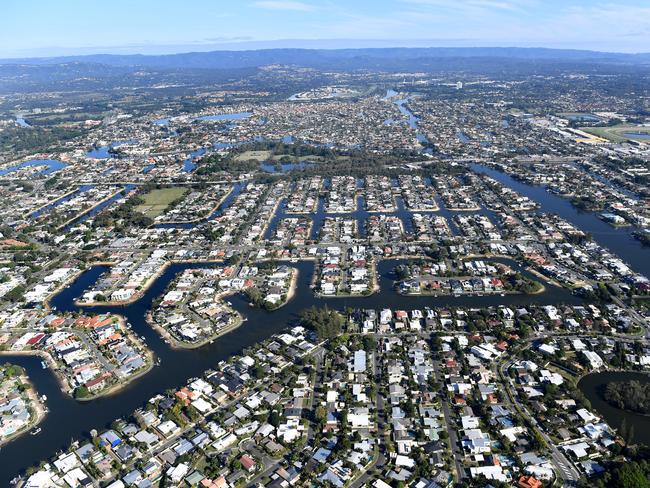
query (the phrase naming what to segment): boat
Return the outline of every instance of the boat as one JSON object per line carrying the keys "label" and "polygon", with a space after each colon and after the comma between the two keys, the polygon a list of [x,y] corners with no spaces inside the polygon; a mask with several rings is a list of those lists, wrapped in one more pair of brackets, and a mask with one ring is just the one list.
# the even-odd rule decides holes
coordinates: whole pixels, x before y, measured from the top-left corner
{"label": "boat", "polygon": [[47,397],[44,393],[41,397],[42,402],[43,401],[46,401],[47,399]]}
{"label": "boat", "polygon": [[39,434],[40,433],[42,429],[41,428],[37,428],[33,430],[30,433],[30,435],[34,436]]}
{"label": "boat", "polygon": [[47,369],[47,364],[43,361],[41,361],[42,370],[43,369]]}

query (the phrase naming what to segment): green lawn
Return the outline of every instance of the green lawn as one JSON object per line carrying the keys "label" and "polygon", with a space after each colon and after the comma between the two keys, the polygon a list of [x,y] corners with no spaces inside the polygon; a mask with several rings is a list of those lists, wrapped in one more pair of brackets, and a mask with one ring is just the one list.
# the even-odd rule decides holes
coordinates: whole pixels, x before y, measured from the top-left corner
{"label": "green lawn", "polygon": [[186,194],[189,190],[188,188],[180,187],[173,187],[169,188],[155,189],[141,196],[146,202],[137,206],[136,210],[143,213],[149,217],[154,218],[163,213],[170,203]]}
{"label": "green lawn", "polygon": [[580,129],[583,131],[611,141],[617,143],[630,139],[640,141],[648,141],[648,139],[641,137],[638,138],[633,136],[625,136],[624,133],[631,133],[650,134],[650,128],[625,124],[624,124],[608,127],[585,127]]}
{"label": "green lawn", "polygon": [[261,150],[259,151],[246,151],[236,156],[234,160],[241,161],[247,161],[253,159],[261,162],[263,161],[267,161],[271,155],[271,151],[267,150]]}

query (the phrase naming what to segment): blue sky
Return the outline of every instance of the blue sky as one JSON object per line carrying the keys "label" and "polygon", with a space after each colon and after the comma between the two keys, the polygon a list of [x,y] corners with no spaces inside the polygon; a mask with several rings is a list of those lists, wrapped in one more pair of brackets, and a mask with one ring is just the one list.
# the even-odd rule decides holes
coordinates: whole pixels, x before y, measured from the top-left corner
{"label": "blue sky", "polygon": [[42,56],[99,53],[162,53],[224,49],[250,49],[268,47],[482,46],[536,46],[630,52],[650,52],[650,0],[301,0],[0,0],[0,57]]}

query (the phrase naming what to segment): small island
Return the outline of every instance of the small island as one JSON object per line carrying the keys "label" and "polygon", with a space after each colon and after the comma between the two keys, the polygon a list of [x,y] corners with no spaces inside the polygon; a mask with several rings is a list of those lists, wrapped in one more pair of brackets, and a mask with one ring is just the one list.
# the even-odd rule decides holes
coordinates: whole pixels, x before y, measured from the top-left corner
{"label": "small island", "polygon": [[645,383],[637,380],[631,380],[629,381],[612,382],[608,384],[604,391],[604,399],[611,405],[617,408],[645,415],[650,415],[650,382]]}

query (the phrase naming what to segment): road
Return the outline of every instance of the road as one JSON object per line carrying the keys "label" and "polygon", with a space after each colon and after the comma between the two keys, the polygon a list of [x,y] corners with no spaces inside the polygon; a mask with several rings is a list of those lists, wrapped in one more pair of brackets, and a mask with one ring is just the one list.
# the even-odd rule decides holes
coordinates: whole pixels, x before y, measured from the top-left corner
{"label": "road", "polygon": [[[456,429],[452,426],[454,421],[446,393],[443,389],[440,393],[440,400],[443,412],[445,422],[445,426],[447,430],[454,460],[454,464],[456,473],[456,478],[459,482],[467,477],[463,462],[464,455],[460,447],[460,444]],[[443,378],[439,368],[439,362],[437,358],[433,358],[432,362],[436,381],[439,385],[444,385],[444,378]]]}
{"label": "road", "polygon": [[[386,455],[384,438],[386,434],[385,427],[387,422],[385,404],[385,399],[377,387],[375,398],[375,410],[377,413],[377,436],[378,444],[376,447],[376,455],[372,460],[353,481],[349,484],[349,488],[359,488],[369,481],[374,471],[379,470],[386,464]],[[372,351],[372,372],[376,385],[380,384],[381,377],[378,365],[378,356],[377,351]]]}
{"label": "road", "polygon": [[570,484],[575,484],[582,477],[573,464],[555,444],[546,433],[544,429],[540,426],[538,422],[518,400],[517,394],[514,390],[511,380],[507,374],[507,371],[512,364],[512,361],[503,361],[496,365],[498,375],[502,384],[506,389],[505,403],[513,410],[517,411],[530,422],[534,429],[543,439],[549,449],[552,461],[556,470],[556,474],[562,479]]}

